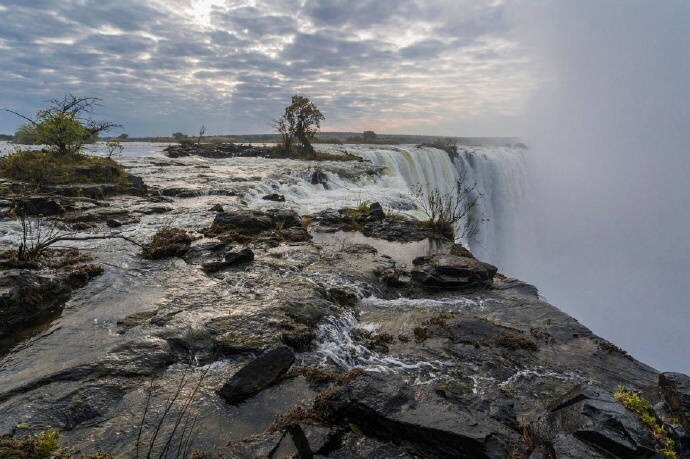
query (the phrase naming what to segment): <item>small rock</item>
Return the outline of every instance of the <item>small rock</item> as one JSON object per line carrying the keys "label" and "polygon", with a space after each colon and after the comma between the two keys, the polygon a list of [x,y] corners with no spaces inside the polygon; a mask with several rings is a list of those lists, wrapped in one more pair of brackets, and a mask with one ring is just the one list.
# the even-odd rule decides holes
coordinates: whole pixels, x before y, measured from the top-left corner
{"label": "small rock", "polygon": [[224,208],[219,204],[214,204],[209,210],[209,211],[214,212],[224,212]]}
{"label": "small rock", "polygon": [[263,196],[262,199],[265,200],[279,202],[285,202],[285,197],[286,196],[275,193],[274,193]]}
{"label": "small rock", "polygon": [[116,219],[112,218],[108,218],[106,221],[106,224],[107,226],[113,228],[120,227],[124,224],[122,222]]}
{"label": "small rock", "polygon": [[291,366],[295,360],[295,356],[292,350],[286,346],[279,346],[263,353],[240,369],[218,392],[228,403],[237,404],[278,382]]}
{"label": "small rock", "polygon": [[22,271],[11,270],[3,272],[0,278],[0,338],[19,331],[24,327],[43,322],[52,318],[61,312],[65,302],[70,298],[72,290],[68,283],[61,279],[53,277],[39,276],[28,270]]}
{"label": "small rock", "polygon": [[329,189],[328,184],[328,178],[326,174],[321,170],[317,169],[312,173],[310,181],[312,185],[314,185],[321,184],[325,189]]}
{"label": "small rock", "polygon": [[376,202],[369,205],[368,221],[379,221],[385,219],[385,214],[382,207],[380,203]]}
{"label": "small rock", "polygon": [[231,251],[226,254],[223,260],[215,260],[202,263],[202,269],[207,273],[213,273],[229,267],[253,261],[254,257],[253,251],[248,248],[237,251]]}
{"label": "small rock", "polygon": [[302,222],[301,218],[298,213],[294,210],[290,209],[273,209],[268,211],[272,218],[274,225],[277,227],[287,228],[300,227]]}

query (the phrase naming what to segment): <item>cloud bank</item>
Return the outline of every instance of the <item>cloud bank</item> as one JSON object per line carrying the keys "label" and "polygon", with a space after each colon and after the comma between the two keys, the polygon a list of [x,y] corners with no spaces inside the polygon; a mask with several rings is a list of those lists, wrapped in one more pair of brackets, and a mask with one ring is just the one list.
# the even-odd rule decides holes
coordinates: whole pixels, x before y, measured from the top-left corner
{"label": "cloud bank", "polygon": [[[30,2],[9,0],[0,7],[0,104],[31,113],[48,99],[70,92],[81,95],[97,95],[105,100],[103,113],[125,125],[130,134],[167,134],[176,130],[194,130],[204,122],[212,133],[266,132],[294,92],[312,97],[327,116],[326,129],[343,130],[480,135],[518,134],[512,127],[534,83],[528,60],[516,42],[510,39],[503,1],[330,0],[164,0],[103,2],[99,0],[43,0]],[[1,114],[0,131],[12,131],[19,122]]]}

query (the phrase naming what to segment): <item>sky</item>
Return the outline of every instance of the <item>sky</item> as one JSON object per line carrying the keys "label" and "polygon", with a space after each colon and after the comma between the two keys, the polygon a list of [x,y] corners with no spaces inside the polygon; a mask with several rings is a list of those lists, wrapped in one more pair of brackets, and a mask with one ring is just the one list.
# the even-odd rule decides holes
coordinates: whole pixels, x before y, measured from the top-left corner
{"label": "sky", "polygon": [[[375,130],[379,132],[484,136],[520,134],[514,125],[530,92],[538,82],[530,73],[530,60],[510,34],[511,27],[506,16],[506,4],[500,1],[454,0],[431,1],[417,0],[117,0],[0,0],[0,106],[32,114],[47,101],[69,92],[81,96],[98,96],[104,100],[100,115],[122,124],[129,135],[168,135],[174,131],[193,133],[204,123],[210,134],[272,132],[272,124],[296,92],[311,98],[326,116],[324,130],[349,131]],[[0,132],[12,133],[21,122],[7,113],[0,115]]]}
{"label": "sky", "polygon": [[[520,136],[527,139],[532,193],[523,215],[530,236],[518,239],[511,272],[537,285],[545,298],[640,359],[660,369],[690,372],[690,55],[690,3],[686,0],[513,0],[351,0],[165,0],[104,2],[100,0],[0,0],[0,106],[31,114],[48,100],[66,93],[103,98],[100,116],[122,124],[129,135],[168,135],[176,131],[195,133],[203,123],[211,134],[268,132],[293,93],[311,97],[326,116],[323,130],[470,136]],[[0,115],[0,132],[13,132],[21,122],[7,113]]]}

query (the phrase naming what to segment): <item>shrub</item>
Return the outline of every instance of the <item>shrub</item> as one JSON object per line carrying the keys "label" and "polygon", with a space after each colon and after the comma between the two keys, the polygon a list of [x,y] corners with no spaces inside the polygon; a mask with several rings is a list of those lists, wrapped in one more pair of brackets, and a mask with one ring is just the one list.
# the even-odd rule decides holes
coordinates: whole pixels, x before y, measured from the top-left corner
{"label": "shrub", "polygon": [[455,223],[464,222],[459,237],[466,238],[471,238],[478,235],[480,224],[487,219],[482,215],[477,215],[477,210],[479,195],[476,191],[476,184],[468,185],[464,174],[456,181],[456,188],[449,192],[443,192],[438,187],[425,192],[422,186],[418,185],[412,189],[412,195],[418,207],[424,212],[428,219],[426,223],[436,232],[445,236],[453,238],[455,231]]}

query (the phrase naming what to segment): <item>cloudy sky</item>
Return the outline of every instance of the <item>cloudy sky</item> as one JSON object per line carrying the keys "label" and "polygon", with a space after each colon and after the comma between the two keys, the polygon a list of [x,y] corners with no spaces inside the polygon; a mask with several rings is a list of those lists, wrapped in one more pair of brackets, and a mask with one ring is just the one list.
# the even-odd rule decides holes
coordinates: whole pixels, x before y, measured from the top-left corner
{"label": "cloudy sky", "polygon": [[[176,130],[193,131],[204,122],[211,133],[266,132],[294,92],[311,97],[327,116],[325,130],[375,130],[380,132],[470,135],[518,135],[513,126],[532,90],[540,83],[525,50],[511,37],[512,29],[506,4],[500,0],[436,1],[414,0],[117,0],[1,0],[0,11],[0,105],[31,113],[45,101],[68,92],[78,95],[97,95],[103,99],[102,114],[120,122],[131,135],[163,135]],[[0,132],[12,132],[19,122],[6,114],[0,116]]]}

